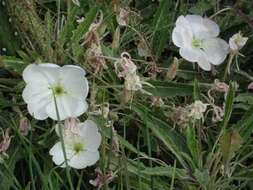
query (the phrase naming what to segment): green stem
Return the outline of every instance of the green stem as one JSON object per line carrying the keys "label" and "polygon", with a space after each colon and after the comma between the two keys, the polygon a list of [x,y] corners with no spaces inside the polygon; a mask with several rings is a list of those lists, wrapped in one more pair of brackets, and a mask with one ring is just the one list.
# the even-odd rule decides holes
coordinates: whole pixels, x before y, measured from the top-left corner
{"label": "green stem", "polygon": [[223,80],[225,81],[228,74],[229,75],[230,75],[230,71],[231,65],[235,55],[236,54],[232,53],[229,55],[229,59],[227,64],[226,67]]}
{"label": "green stem", "polygon": [[58,108],[55,95],[53,92],[55,106],[57,118],[57,123],[59,128],[60,138],[61,145],[63,150],[64,160],[64,161],[66,165],[66,174],[70,187],[71,190],[75,190],[74,189],[71,178],[70,171],[70,167],[68,166],[67,157],[64,141],[62,127],[59,114]]}

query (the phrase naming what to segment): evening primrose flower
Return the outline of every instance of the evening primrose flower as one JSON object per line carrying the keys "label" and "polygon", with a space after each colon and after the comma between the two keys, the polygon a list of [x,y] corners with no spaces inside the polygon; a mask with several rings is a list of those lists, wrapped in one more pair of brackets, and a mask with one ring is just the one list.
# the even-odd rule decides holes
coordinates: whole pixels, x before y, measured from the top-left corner
{"label": "evening primrose flower", "polygon": [[235,52],[237,52],[241,49],[243,48],[243,47],[246,43],[248,39],[247,37],[243,37],[241,33],[242,32],[239,32],[235,34],[229,39],[229,45],[231,50]]}
{"label": "evening primrose flower", "polygon": [[39,120],[43,120],[49,117],[57,121],[57,115],[55,101],[56,100],[59,116],[59,120],[63,120],[69,117],[76,117],[81,115],[87,110],[88,106],[86,99],[88,92],[88,82],[85,76],[85,71],[81,67],[72,65],[66,65],[62,67],[55,64],[46,63],[44,64],[31,64],[26,67],[23,73],[23,78],[26,83],[26,86],[22,94],[23,99],[28,105],[28,110],[31,115],[35,118]]}
{"label": "evening primrose flower", "polygon": [[[63,137],[66,152],[67,162],[70,167],[77,169],[82,169],[95,164],[99,159],[99,153],[98,149],[100,145],[101,141],[101,136],[98,130],[96,123],[90,120],[87,120],[83,123],[76,123],[74,130],[72,125],[68,126],[65,121]],[[52,147],[49,153],[52,157],[53,161],[56,165],[60,165],[62,167],[66,167],[63,150],[60,140]],[[63,126],[58,126],[61,127]]]}
{"label": "evening primrose flower", "polygon": [[192,62],[196,62],[202,69],[207,71],[211,70],[211,65],[220,65],[225,59],[229,51],[229,47],[227,43],[223,40],[217,37],[220,31],[218,25],[214,22],[208,18],[204,18],[198,15],[188,15],[184,16],[179,16],[176,22],[176,26],[173,30],[172,35],[172,40],[175,45],[180,48],[179,52],[182,57],[188,61]]}

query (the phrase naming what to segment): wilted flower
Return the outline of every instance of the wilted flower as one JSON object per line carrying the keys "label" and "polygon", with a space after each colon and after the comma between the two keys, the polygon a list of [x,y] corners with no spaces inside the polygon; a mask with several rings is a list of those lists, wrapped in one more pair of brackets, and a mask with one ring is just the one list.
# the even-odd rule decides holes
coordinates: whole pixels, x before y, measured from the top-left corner
{"label": "wilted flower", "polygon": [[142,89],[142,84],[139,76],[135,74],[129,74],[125,77],[125,81],[124,85],[126,90],[133,91],[137,91]]}
{"label": "wilted flower", "polygon": [[213,87],[213,89],[219,92],[222,92],[227,93],[229,89],[229,85],[225,84],[227,83],[221,82],[217,79],[215,79]]}
{"label": "wilted flower", "polygon": [[241,49],[243,48],[243,47],[246,43],[248,39],[247,37],[243,37],[241,33],[242,32],[239,32],[235,34],[229,39],[229,45],[231,50],[235,52],[237,52]]}
{"label": "wilted flower", "polygon": [[213,122],[218,122],[223,120],[224,113],[224,109],[220,107],[213,104],[212,106],[211,104],[213,112],[212,119]]}
{"label": "wilted flower", "polygon": [[5,132],[3,132],[2,137],[2,141],[0,143],[0,154],[6,154],[6,152],[8,149],[10,145],[12,136],[9,135],[10,131],[10,128],[7,128]]}
{"label": "wilted flower", "polygon": [[161,97],[154,96],[151,98],[152,100],[151,106],[155,106],[160,107],[164,105],[164,102]]}
{"label": "wilted flower", "polygon": [[19,129],[21,134],[25,136],[26,136],[31,128],[31,125],[29,120],[27,119],[29,118],[24,117],[20,119]]}
{"label": "wilted flower", "polygon": [[120,7],[119,13],[116,18],[119,25],[123,26],[127,26],[129,22],[129,11],[125,9],[121,8]]}
{"label": "wilted flower", "polygon": [[208,104],[204,104],[202,101],[198,100],[196,101],[192,104],[187,107],[188,111],[189,109],[188,115],[190,118],[198,120],[203,118],[203,113],[206,111],[207,107]]}
{"label": "wilted flower", "polygon": [[94,111],[89,113],[95,115],[99,115],[103,116],[104,119],[107,119],[110,111],[109,107],[109,103],[106,102],[106,103],[99,105],[95,106],[98,108]]}
{"label": "wilted flower", "polygon": [[197,62],[199,66],[203,69],[208,71],[211,70],[211,65],[220,65],[225,59],[229,51],[229,47],[227,43],[223,40],[217,37],[220,31],[218,25],[214,22],[208,18],[204,18],[198,15],[188,15],[184,16],[179,16],[176,22],[176,27],[173,29],[172,36],[173,43],[180,48],[179,52],[182,57],[187,60],[191,62]]}
{"label": "wilted flower", "polygon": [[137,45],[137,47],[138,55],[142,57],[146,57],[145,58],[150,56],[150,53],[147,46],[146,45],[143,41],[140,41]]}
{"label": "wilted flower", "polygon": [[89,49],[87,51],[87,59],[89,63],[95,70],[94,72],[97,73],[103,69],[107,69],[106,62],[103,56],[102,49],[101,51],[101,47],[100,45],[96,45],[94,42]]}
{"label": "wilted flower", "polygon": [[132,75],[136,74],[137,68],[137,67],[133,61],[132,62],[131,57],[129,53],[125,52],[123,52],[120,59],[114,63],[115,71],[117,73],[118,77],[126,77],[128,75]]}
{"label": "wilted flower", "polygon": [[[94,164],[98,161],[99,157],[99,153],[98,149],[100,145],[101,141],[101,136],[98,130],[96,123],[90,120],[87,120],[83,123],[78,123],[75,127],[76,129],[69,130],[67,125],[64,129],[64,136],[63,136],[67,158],[67,162],[69,166],[77,169],[82,169],[86,167]],[[60,165],[62,167],[66,167],[64,158],[63,149],[61,145],[61,142],[57,142],[51,149],[49,153],[53,157],[53,161],[56,165]]]}
{"label": "wilted flower", "polygon": [[115,177],[115,176],[112,171],[110,171],[106,174],[103,174],[101,170],[98,167],[95,171],[97,175],[96,179],[94,180],[90,180],[89,183],[95,187],[99,188],[98,189],[102,188],[105,184],[109,184]]}
{"label": "wilted flower", "polygon": [[43,120],[49,117],[57,121],[57,115],[55,101],[56,101],[57,106],[59,114],[59,119],[63,120],[69,117],[76,117],[81,115],[87,110],[88,106],[86,100],[88,93],[88,82],[85,76],[85,71],[81,67],[72,65],[66,65],[62,67],[55,64],[46,63],[44,64],[31,64],[27,66],[23,72],[23,78],[26,83],[26,87],[23,91],[22,96],[24,100],[28,105],[28,110],[31,115],[35,118],[39,120]]}

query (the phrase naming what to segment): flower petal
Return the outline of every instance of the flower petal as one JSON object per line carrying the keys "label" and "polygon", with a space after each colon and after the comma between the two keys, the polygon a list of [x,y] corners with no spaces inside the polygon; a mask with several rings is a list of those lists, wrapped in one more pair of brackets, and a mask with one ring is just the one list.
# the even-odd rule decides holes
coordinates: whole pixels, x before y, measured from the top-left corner
{"label": "flower petal", "polygon": [[77,169],[82,169],[87,167],[88,166],[94,165],[99,159],[99,152],[97,151],[92,152],[90,151],[83,151],[73,156],[71,160],[70,158],[69,166],[70,166]]}
{"label": "flower petal", "polygon": [[48,114],[46,112],[46,107],[50,102],[50,93],[47,86],[44,84],[39,85],[35,84],[33,85],[29,83],[29,85],[28,83],[23,91],[22,96],[24,100],[28,105],[28,110],[30,114],[34,117],[39,120],[43,120],[47,118],[48,116]]}
{"label": "flower petal", "polygon": [[66,165],[62,163],[64,163],[64,157],[61,145],[61,142],[58,142],[50,149],[49,154],[54,157],[52,158],[54,163],[57,165],[62,165],[60,164]]}
{"label": "flower petal", "polygon": [[219,26],[213,21],[207,18],[204,18],[199,15],[189,15],[185,16],[185,18],[190,24],[190,26],[195,36],[201,39],[205,39],[207,38],[214,37],[218,36],[220,31],[219,30]]}
{"label": "flower petal", "polygon": [[210,62],[215,65],[219,65],[220,64],[224,61],[226,57],[229,52],[229,46],[224,40],[217,38],[214,38],[206,40],[203,43],[203,48],[205,53],[206,59]]}
{"label": "flower petal", "polygon": [[26,83],[32,82],[32,83],[36,82],[43,83],[51,83],[56,82],[56,79],[58,75],[58,70],[59,66],[55,64],[45,63],[43,64],[31,64],[27,66],[23,72],[23,78]]}
{"label": "flower petal", "polygon": [[86,149],[93,151],[97,149],[100,145],[101,141],[101,136],[98,130],[96,123],[91,120],[87,120],[83,123],[80,123],[78,127],[80,128],[80,134],[85,141],[85,145]]}
{"label": "flower petal", "polygon": [[[64,95],[56,98],[57,106],[59,112],[60,120],[63,120],[70,117],[77,117],[84,113],[88,108],[88,105],[85,99],[78,99],[68,95]],[[55,120],[57,120],[57,115],[56,113],[55,102],[53,101],[46,107],[46,111],[49,117]]]}
{"label": "flower petal", "polygon": [[185,16],[181,16],[177,19],[176,23],[176,27],[173,29],[172,34],[172,40],[174,44],[178,47],[183,47],[187,46],[188,48],[191,44],[191,41],[193,36],[192,31],[188,22],[184,17]]}
{"label": "flower petal", "polygon": [[197,62],[200,68],[201,68],[206,71],[210,71],[211,70],[211,66],[210,62],[205,59],[205,57],[199,57],[199,60]]}
{"label": "flower petal", "polygon": [[180,48],[179,54],[185,59],[188,61],[192,62],[196,62],[199,60],[199,56],[200,58],[203,54],[203,52],[201,50],[197,49],[184,48]]}
{"label": "flower petal", "polygon": [[[63,151],[61,144],[61,142],[57,142],[50,150],[49,153],[52,157],[53,155],[53,161],[56,165],[60,165],[62,167],[66,167]],[[71,149],[70,150],[66,144],[65,145],[66,154],[68,165],[70,161],[73,158],[74,154],[74,153]]]}

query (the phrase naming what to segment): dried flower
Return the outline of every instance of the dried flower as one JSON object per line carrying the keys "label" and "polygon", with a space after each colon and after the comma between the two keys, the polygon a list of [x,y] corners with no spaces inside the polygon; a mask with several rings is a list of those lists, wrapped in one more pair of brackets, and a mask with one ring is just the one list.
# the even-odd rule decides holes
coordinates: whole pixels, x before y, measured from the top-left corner
{"label": "dried flower", "polygon": [[86,53],[87,53],[87,59],[88,63],[96,70],[93,72],[97,73],[103,69],[107,69],[106,62],[103,56],[102,49],[101,51],[101,46],[94,43],[93,43],[89,49],[88,49]]}
{"label": "dried flower", "polygon": [[129,11],[125,9],[121,8],[120,7],[119,13],[116,18],[119,25],[122,26],[127,26],[129,22]]}
{"label": "dried flower", "polygon": [[90,180],[89,183],[95,187],[99,188],[98,189],[102,188],[105,184],[109,184],[115,177],[115,176],[112,171],[110,171],[106,174],[103,174],[99,168],[98,167],[95,171],[97,175],[97,176],[94,180]]}
{"label": "dried flower", "polygon": [[164,104],[164,102],[161,97],[152,96],[151,100],[152,98],[152,101],[151,106],[162,107]]}
{"label": "dried flower", "polygon": [[213,87],[213,89],[219,92],[222,92],[227,93],[229,89],[229,85],[225,84],[227,83],[221,82],[217,79],[215,79]]}
{"label": "dried flower", "polygon": [[206,111],[207,107],[208,104],[204,104],[202,101],[198,100],[196,101],[192,104],[188,106],[187,107],[188,111],[189,109],[188,116],[189,117],[193,119],[200,120],[198,119],[203,119],[204,116],[203,115],[204,112]]}
{"label": "dried flower", "polygon": [[123,52],[120,59],[114,63],[115,71],[117,73],[118,77],[123,77],[124,79],[127,75],[136,74],[137,68],[137,67],[133,61],[132,62],[131,57],[129,53],[125,52]]}
{"label": "dried flower", "polygon": [[4,131],[6,132],[3,132],[2,137],[2,141],[0,143],[0,154],[5,154],[8,149],[10,145],[12,136],[9,135],[10,131],[10,128],[8,128]]}

